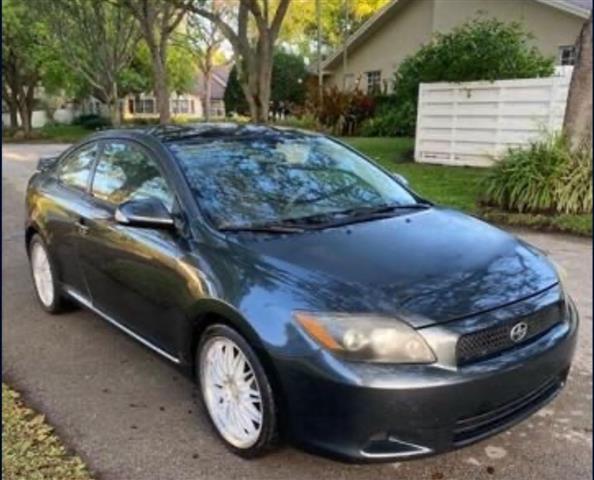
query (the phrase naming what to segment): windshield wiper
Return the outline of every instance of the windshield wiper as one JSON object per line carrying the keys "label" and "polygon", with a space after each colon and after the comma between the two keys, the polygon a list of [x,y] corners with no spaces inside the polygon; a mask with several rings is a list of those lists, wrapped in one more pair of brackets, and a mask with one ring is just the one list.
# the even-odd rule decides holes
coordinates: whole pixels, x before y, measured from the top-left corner
{"label": "windshield wiper", "polygon": [[371,207],[366,206],[364,207],[357,207],[342,211],[337,213],[344,215],[353,215],[357,217],[361,215],[365,216],[368,215],[388,214],[400,210],[412,209],[421,210],[431,208],[432,204],[419,202],[420,203],[400,204],[388,204]]}
{"label": "windshield wiper", "polygon": [[[393,204],[370,207],[358,207],[336,212],[333,212],[321,215],[317,215],[298,219],[302,222],[309,222],[305,226],[309,229],[322,229],[332,227],[336,227],[378,219],[388,218],[395,215],[395,213],[404,210],[425,210],[433,206],[428,203],[416,203],[412,204]],[[304,223],[295,223],[295,226],[304,227]]]}
{"label": "windshield wiper", "polygon": [[218,227],[218,231],[243,232],[270,233],[302,233],[305,229],[301,227],[278,224],[273,224],[251,225],[223,225]]}

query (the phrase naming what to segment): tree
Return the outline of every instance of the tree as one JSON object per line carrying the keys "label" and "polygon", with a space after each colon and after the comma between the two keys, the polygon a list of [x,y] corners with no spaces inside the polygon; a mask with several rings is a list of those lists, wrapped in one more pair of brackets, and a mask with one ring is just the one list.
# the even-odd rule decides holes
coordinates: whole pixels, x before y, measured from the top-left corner
{"label": "tree", "polygon": [[456,82],[541,77],[553,75],[554,69],[554,59],[541,54],[536,47],[530,46],[531,35],[518,23],[505,23],[495,19],[478,18],[467,22],[448,33],[436,33],[431,42],[424,45],[415,53],[405,58],[398,68],[394,78],[394,92],[389,107],[397,128],[403,134],[414,135],[419,87],[420,82]]}
{"label": "tree", "polygon": [[30,133],[35,94],[35,90],[42,77],[44,57],[46,53],[42,47],[45,30],[45,26],[38,11],[30,8],[24,2],[17,0],[4,0],[2,4],[2,59],[3,99],[9,109],[11,126],[16,128],[18,124],[17,113],[20,117],[22,127],[26,134]]}
{"label": "tree", "polygon": [[191,11],[216,24],[232,46],[236,63],[239,82],[248,104],[251,118],[255,122],[264,123],[268,121],[273,59],[273,50],[291,0],[240,0],[236,11],[231,12],[227,9],[220,11],[208,7],[203,0],[170,0],[178,5],[181,1]]}
{"label": "tree", "polygon": [[[187,41],[191,50],[194,54],[196,61],[204,82],[204,89],[202,101],[203,105],[204,117],[206,121],[210,121],[212,76],[213,71],[218,54],[225,38],[221,31],[220,26],[216,23],[194,14],[188,17]],[[215,2],[212,7],[214,11],[220,10],[221,2]]]}
{"label": "tree", "polygon": [[563,129],[573,149],[583,145],[592,148],[592,23],[592,12],[589,18],[584,24],[576,42],[577,56],[571,79],[566,108]]}
{"label": "tree", "polygon": [[[327,54],[340,47],[343,41],[343,36],[352,34],[367,20],[388,2],[389,0],[343,0],[320,0],[320,13],[319,18],[321,47],[322,53]],[[280,35],[280,42],[295,46],[297,51],[310,63],[317,59],[316,44],[312,39],[316,38],[318,22],[316,8],[316,2],[312,0],[291,2],[286,19],[282,27]]]}
{"label": "tree", "polygon": [[[303,105],[305,101],[306,91],[306,84],[307,70],[303,58],[299,55],[293,54],[280,50],[273,55],[273,63],[270,100],[273,105],[278,105],[282,103],[285,105]],[[237,68],[234,66],[231,70],[225,91],[225,106],[227,111],[234,111],[240,114],[245,114],[249,112],[249,106],[243,94],[237,75]]]}
{"label": "tree", "polygon": [[[137,48],[133,59],[129,67],[124,70],[120,76],[120,91],[123,95],[128,94],[139,94],[145,92],[149,92],[154,90],[154,80],[152,72],[152,64],[151,55],[145,42],[141,40]],[[169,80],[170,90],[179,93],[187,92],[192,88],[195,77],[195,65],[193,57],[185,46],[173,42],[167,50],[166,66]]]}
{"label": "tree", "polygon": [[153,79],[153,83],[160,123],[165,125],[170,119],[170,111],[169,104],[170,94],[169,73],[167,67],[167,53],[171,37],[174,32],[186,14],[186,9],[178,4],[165,0],[119,0],[120,4],[124,6],[133,16],[136,20],[151,56]]}
{"label": "tree", "polygon": [[112,122],[116,125],[120,123],[120,117],[118,83],[120,75],[131,64],[140,35],[139,30],[128,12],[106,1],[84,0],[36,0],[33,4],[44,16],[48,24],[49,33],[55,47],[61,54],[65,62],[87,82],[95,95],[109,106]]}

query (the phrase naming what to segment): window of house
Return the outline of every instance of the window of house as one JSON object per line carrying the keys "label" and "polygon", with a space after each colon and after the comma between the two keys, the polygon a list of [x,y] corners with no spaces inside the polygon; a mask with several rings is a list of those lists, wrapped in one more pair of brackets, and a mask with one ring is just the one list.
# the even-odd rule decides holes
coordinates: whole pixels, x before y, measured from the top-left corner
{"label": "window of house", "polygon": [[381,71],[379,70],[372,71],[366,72],[367,80],[367,93],[371,95],[371,94],[375,94],[380,93],[381,89]]}
{"label": "window of house", "polygon": [[143,113],[148,114],[155,113],[155,99],[136,99],[134,103],[134,112],[139,113]]}
{"label": "window of house", "polygon": [[576,60],[576,50],[575,46],[571,45],[569,46],[563,46],[559,47],[559,61],[560,65],[564,66],[569,65],[574,65]]}
{"label": "window of house", "polygon": [[173,114],[183,113],[181,114],[189,113],[190,109],[189,104],[189,100],[187,99],[172,99],[171,102],[171,109]]}
{"label": "window of house", "polygon": [[110,142],[105,145],[94,175],[92,186],[92,192],[95,197],[116,205],[128,200],[151,197],[161,200],[167,208],[171,211],[174,197],[159,169],[155,161],[139,148],[125,142]]}
{"label": "window of house", "polygon": [[63,160],[58,168],[57,176],[59,181],[64,185],[81,190],[86,190],[91,169],[97,153],[98,147],[97,142],[83,147],[70,155]]}
{"label": "window of house", "polygon": [[191,100],[190,103],[190,111],[193,115],[195,112],[195,104],[194,100]]}
{"label": "window of house", "polygon": [[134,106],[134,100],[132,99],[128,99],[128,110],[130,114],[134,114],[135,111]]}

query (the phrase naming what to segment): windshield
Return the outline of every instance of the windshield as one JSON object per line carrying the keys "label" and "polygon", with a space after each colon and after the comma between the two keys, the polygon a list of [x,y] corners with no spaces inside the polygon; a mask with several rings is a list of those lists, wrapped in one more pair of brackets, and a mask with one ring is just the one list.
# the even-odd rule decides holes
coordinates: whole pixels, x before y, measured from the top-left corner
{"label": "windshield", "polygon": [[179,161],[191,188],[202,210],[218,228],[234,226],[261,225],[291,221],[319,215],[330,215],[361,208],[415,204],[416,200],[390,176],[354,152],[328,138],[284,133],[243,138],[230,138],[202,143],[173,143],[168,146]]}

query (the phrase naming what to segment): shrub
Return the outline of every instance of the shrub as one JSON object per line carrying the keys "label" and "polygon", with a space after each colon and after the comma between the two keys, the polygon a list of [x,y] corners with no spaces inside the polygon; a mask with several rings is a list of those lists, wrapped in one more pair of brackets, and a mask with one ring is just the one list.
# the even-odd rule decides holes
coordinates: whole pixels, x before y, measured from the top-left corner
{"label": "shrub", "polygon": [[504,158],[489,172],[484,181],[485,192],[482,199],[482,203],[502,208],[509,211],[524,213],[590,213],[592,209],[592,151],[585,147],[572,152],[566,138],[560,134],[548,135],[544,140],[531,143],[527,148],[510,148]]}
{"label": "shrub", "polygon": [[324,91],[324,95],[323,102],[319,103],[317,89],[312,88],[308,94],[307,111],[312,115],[316,117],[321,126],[328,128],[335,134],[340,135],[353,135],[357,133],[359,128],[363,121],[373,116],[375,109],[375,99],[358,89],[353,91],[342,91],[334,86]]}
{"label": "shrub", "polygon": [[96,114],[83,114],[74,119],[73,124],[75,125],[79,125],[86,129],[90,130],[94,130],[113,126],[112,125],[111,120]]}
{"label": "shrub", "polygon": [[129,126],[136,126],[159,125],[159,117],[155,115],[155,117],[133,118],[122,120],[122,125]]}
{"label": "shrub", "polygon": [[379,113],[374,117],[368,119],[363,122],[360,129],[359,134],[363,136],[375,137],[376,136],[412,136],[409,132],[414,131],[415,126],[410,124],[410,116],[407,108],[389,110],[383,113]]}
{"label": "shrub", "polygon": [[309,113],[305,113],[299,116],[290,116],[282,120],[275,121],[274,124],[276,125],[299,129],[312,130],[317,131],[321,129],[318,121],[316,117]]}
{"label": "shrub", "polygon": [[457,82],[550,76],[554,71],[554,58],[543,56],[535,47],[530,46],[531,34],[527,33],[519,23],[505,23],[495,19],[478,18],[467,22],[448,33],[436,33],[431,42],[423,46],[414,54],[406,58],[400,65],[394,77],[394,108],[398,113],[398,128],[407,135],[414,135],[419,87],[420,82]]}

